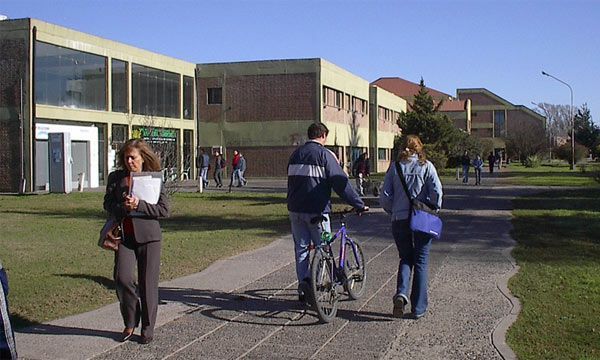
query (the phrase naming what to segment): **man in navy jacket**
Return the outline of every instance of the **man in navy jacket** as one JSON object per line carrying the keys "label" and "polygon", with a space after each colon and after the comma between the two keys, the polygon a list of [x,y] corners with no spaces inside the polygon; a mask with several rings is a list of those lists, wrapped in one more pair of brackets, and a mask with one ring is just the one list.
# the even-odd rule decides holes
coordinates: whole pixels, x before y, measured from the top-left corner
{"label": "man in navy jacket", "polygon": [[[308,135],[309,141],[294,151],[289,160],[288,167],[288,186],[287,201],[293,237],[295,245],[296,271],[299,284],[298,289],[300,301],[305,302],[310,282],[309,257],[309,248],[311,241],[316,245],[320,244],[321,234],[324,230],[330,232],[329,214],[331,210],[331,188],[345,201],[356,209],[359,213],[368,210],[364,203],[351,185],[347,176],[341,167],[334,153],[324,147],[329,130],[323,123],[312,123],[308,129]],[[328,219],[323,222],[311,223],[312,219],[323,214]]]}

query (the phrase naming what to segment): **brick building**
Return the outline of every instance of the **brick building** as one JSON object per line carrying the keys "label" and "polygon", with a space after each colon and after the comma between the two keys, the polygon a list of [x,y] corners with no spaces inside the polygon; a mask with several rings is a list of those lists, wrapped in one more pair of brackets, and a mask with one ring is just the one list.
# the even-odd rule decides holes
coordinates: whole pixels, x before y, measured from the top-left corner
{"label": "brick building", "polygon": [[[248,163],[248,175],[253,176],[286,176],[287,162],[292,151],[307,140],[306,130],[311,123],[318,122],[324,123],[330,130],[327,145],[347,167],[363,152],[369,153],[381,148],[383,153],[389,153],[394,141],[389,141],[389,136],[378,145],[372,131],[369,107],[370,86],[367,81],[323,59],[309,59],[253,61],[245,62],[198,64],[197,76],[200,146],[213,150],[220,149],[225,152],[227,159],[235,149],[243,153]],[[404,100],[389,94],[384,100],[389,107],[397,112],[403,109]],[[380,133],[394,133],[391,129],[382,129]],[[390,104],[392,97],[397,99],[397,104]]]}
{"label": "brick building", "polygon": [[483,139],[492,139],[496,152],[500,152],[504,155],[507,140],[514,132],[525,132],[534,136],[539,136],[545,134],[546,121],[545,117],[522,105],[515,105],[488,90],[484,88],[472,88],[468,89],[457,89],[457,96],[459,100],[467,101],[471,101],[471,132],[473,135]]}

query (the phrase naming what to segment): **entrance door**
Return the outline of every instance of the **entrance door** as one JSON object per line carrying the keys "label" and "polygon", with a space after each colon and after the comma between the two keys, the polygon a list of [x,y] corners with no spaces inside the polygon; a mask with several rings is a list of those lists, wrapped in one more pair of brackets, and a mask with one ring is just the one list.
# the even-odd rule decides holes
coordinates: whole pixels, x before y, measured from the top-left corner
{"label": "entrance door", "polygon": [[90,173],[89,168],[89,147],[87,141],[71,141],[71,152],[73,161],[72,166],[72,177],[73,189],[77,189],[78,182],[78,178],[80,173],[85,173],[84,187],[89,187],[89,179]]}

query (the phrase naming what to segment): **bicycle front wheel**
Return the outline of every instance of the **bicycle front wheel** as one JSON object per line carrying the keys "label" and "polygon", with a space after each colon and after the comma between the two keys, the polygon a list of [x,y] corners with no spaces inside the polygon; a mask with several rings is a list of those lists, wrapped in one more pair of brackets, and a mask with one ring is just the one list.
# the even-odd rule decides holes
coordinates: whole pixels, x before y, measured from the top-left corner
{"label": "bicycle front wheel", "polygon": [[329,323],[336,316],[337,310],[337,299],[335,283],[334,266],[334,259],[321,250],[317,250],[313,258],[311,266],[311,286],[313,294],[311,300],[320,320],[325,323]]}
{"label": "bicycle front wheel", "polygon": [[367,275],[366,270],[366,264],[362,249],[358,242],[354,242],[356,253],[353,249],[352,244],[348,241],[346,243],[346,247],[345,251],[346,257],[344,265],[344,271],[346,276],[346,280],[344,284],[344,287],[350,298],[354,300],[358,299],[363,295],[365,287]]}

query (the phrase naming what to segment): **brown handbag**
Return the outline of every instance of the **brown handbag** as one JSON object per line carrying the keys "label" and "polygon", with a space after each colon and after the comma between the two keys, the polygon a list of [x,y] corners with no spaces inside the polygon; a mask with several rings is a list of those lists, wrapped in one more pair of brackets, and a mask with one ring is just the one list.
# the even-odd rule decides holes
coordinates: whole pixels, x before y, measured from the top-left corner
{"label": "brown handbag", "polygon": [[121,224],[112,217],[110,217],[106,222],[102,228],[100,232],[100,236],[98,242],[98,246],[106,250],[117,251],[122,238],[121,231]]}

